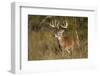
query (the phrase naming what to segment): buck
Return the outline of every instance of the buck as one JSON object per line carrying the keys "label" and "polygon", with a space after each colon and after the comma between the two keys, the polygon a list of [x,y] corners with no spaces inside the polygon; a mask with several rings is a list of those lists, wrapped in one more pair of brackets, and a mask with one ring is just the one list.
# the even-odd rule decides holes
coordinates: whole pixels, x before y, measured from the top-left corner
{"label": "buck", "polygon": [[61,21],[59,21],[55,19],[53,20],[49,23],[49,26],[57,30],[53,32],[55,33],[55,37],[55,39],[56,37],[61,48],[62,52],[63,53],[67,52],[69,55],[72,50],[73,53],[74,43],[73,37],[69,36],[64,36],[65,29],[69,28],[68,27],[68,23],[66,19],[62,21],[62,23],[59,22]]}

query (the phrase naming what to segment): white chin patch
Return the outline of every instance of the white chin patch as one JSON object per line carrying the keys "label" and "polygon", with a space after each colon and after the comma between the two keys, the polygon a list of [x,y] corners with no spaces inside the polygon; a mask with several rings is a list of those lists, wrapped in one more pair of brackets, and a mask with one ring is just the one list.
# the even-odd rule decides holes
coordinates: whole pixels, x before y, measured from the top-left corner
{"label": "white chin patch", "polygon": [[61,40],[61,37],[58,37],[58,40]]}
{"label": "white chin patch", "polygon": [[55,38],[58,38],[56,39],[61,40],[61,36],[60,38],[59,36],[55,34]]}

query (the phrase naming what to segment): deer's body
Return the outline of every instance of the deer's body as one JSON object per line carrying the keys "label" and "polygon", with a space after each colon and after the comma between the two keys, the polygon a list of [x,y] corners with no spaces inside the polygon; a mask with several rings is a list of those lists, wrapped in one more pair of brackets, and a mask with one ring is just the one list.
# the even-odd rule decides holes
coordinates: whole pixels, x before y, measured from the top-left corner
{"label": "deer's body", "polygon": [[68,50],[72,48],[74,43],[73,40],[68,37],[62,37],[59,41],[60,44],[62,48],[65,48],[63,49]]}
{"label": "deer's body", "polygon": [[[55,36],[58,40],[58,42],[60,46],[63,53],[65,53],[65,50],[68,54],[69,53],[72,51],[73,54],[74,43],[75,44],[74,40],[72,36],[64,36],[65,29],[69,28],[68,27],[68,23],[66,19],[61,22],[63,23],[61,23],[55,19],[54,20],[53,19],[49,25],[51,26],[51,27],[56,29],[55,33],[54,31]],[[78,39],[78,35],[77,33],[77,37]],[[78,42],[77,41],[77,43],[78,43]]]}
{"label": "deer's body", "polygon": [[69,54],[72,50],[73,52],[74,42],[74,41],[72,37],[68,36],[64,36],[63,33],[65,31],[62,30],[60,31],[55,34],[55,37],[58,39],[59,43],[60,47],[61,45],[62,51],[67,51]]}

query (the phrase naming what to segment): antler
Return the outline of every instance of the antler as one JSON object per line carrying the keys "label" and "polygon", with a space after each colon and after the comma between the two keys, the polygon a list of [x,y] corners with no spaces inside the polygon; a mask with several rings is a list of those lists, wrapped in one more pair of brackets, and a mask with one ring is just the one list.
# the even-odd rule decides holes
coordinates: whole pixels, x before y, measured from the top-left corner
{"label": "antler", "polygon": [[55,19],[51,21],[52,22],[48,24],[52,27],[55,27],[59,29],[59,21],[58,21]]}
{"label": "antler", "polygon": [[64,28],[67,28],[68,27],[68,23],[66,19],[61,22],[63,23],[58,22],[60,21],[56,19],[55,19],[51,20],[51,22],[49,23],[49,27],[50,25],[51,27],[59,29],[60,27]]}
{"label": "antler", "polygon": [[63,28],[67,28],[68,27],[68,23],[67,20],[64,20],[62,23],[61,27]]}

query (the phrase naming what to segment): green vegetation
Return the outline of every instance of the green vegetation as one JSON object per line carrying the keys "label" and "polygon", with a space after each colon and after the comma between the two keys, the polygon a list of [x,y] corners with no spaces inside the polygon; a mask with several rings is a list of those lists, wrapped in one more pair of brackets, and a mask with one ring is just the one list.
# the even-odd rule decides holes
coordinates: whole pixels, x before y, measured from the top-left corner
{"label": "green vegetation", "polygon": [[[70,59],[83,58],[87,58],[88,56],[88,18],[86,17],[77,17],[65,16],[67,17],[63,16],[54,16],[50,18],[44,19],[48,16],[30,15],[28,17],[28,60],[42,60],[59,59]],[[57,40],[54,35],[54,29],[51,28],[48,24],[53,18],[57,19],[61,24],[64,19],[67,19],[68,23],[68,27],[69,28],[65,29],[64,35],[70,36],[69,35],[73,36],[74,40],[76,40],[76,36],[75,31],[79,32],[78,33],[80,44],[80,45],[79,49],[76,45],[74,48],[73,55],[72,53],[68,54],[69,53],[64,53],[64,55],[62,55],[62,52],[60,48],[59,49],[59,44]],[[45,19],[45,21],[42,20]]]}

